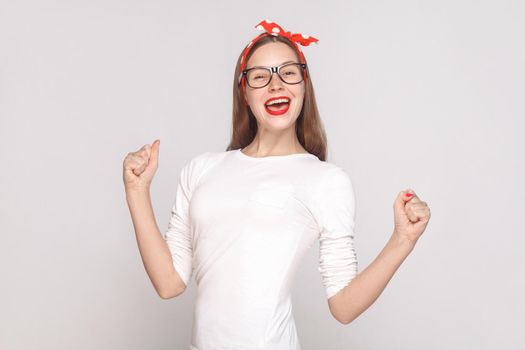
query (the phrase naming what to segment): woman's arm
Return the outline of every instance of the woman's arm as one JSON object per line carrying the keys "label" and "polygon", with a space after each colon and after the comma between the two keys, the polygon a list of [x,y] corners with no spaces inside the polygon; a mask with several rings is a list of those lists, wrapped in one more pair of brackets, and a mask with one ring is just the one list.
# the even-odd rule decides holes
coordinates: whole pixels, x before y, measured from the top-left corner
{"label": "woman's arm", "polygon": [[351,322],[367,309],[380,295],[398,268],[412,250],[428,224],[430,217],[430,210],[426,202],[421,201],[417,195],[411,190],[400,191],[394,203],[394,231],[386,245],[373,262],[364,270],[353,278],[350,283],[328,301],[330,310],[334,317],[342,323],[347,324]]}
{"label": "woman's arm", "polygon": [[147,273],[159,296],[164,299],[172,298],[177,296],[185,290],[186,286],[176,271],[173,265],[172,257],[165,240],[161,234],[156,221],[152,207],[149,190],[145,189],[138,190],[126,190],[126,198],[132,218],[139,250]]}
{"label": "woman's arm", "polygon": [[328,300],[330,310],[333,316],[341,323],[346,324],[351,322],[372,305],[382,292],[400,265],[410,253],[414,247],[415,243],[400,238],[394,233],[389,240],[383,249],[373,262],[353,279],[348,285],[335,295]]}

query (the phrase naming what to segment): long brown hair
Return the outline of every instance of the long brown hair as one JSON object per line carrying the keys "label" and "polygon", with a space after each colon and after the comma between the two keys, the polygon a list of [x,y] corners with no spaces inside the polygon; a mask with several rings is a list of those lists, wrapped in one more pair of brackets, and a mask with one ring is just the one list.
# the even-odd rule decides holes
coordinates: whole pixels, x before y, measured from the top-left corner
{"label": "long brown hair", "polygon": [[[305,91],[303,105],[300,113],[296,121],[296,131],[297,137],[302,146],[310,153],[315,155],[322,161],[326,161],[327,138],[318,110],[310,74],[307,65],[306,68],[307,78],[305,81]],[[237,61],[233,82],[233,100],[232,123],[232,133],[230,142],[226,150],[227,151],[243,148],[252,142],[257,133],[257,121],[250,108],[245,103],[241,87],[238,82],[242,52]],[[247,62],[257,48],[268,43],[275,42],[281,42],[286,44],[293,49],[296,54],[298,61],[299,59],[296,50],[288,38],[280,36],[269,35],[260,39],[255,43],[246,57]]]}

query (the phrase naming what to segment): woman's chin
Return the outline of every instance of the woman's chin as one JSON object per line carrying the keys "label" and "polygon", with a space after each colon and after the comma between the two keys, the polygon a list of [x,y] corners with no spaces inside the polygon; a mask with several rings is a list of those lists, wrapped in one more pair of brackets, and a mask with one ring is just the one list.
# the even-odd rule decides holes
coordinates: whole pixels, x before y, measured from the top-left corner
{"label": "woman's chin", "polygon": [[265,114],[262,119],[263,120],[264,128],[269,129],[276,129],[282,130],[286,129],[294,124],[297,118],[297,117],[294,118],[291,113],[285,113],[285,114],[278,116],[271,115]]}

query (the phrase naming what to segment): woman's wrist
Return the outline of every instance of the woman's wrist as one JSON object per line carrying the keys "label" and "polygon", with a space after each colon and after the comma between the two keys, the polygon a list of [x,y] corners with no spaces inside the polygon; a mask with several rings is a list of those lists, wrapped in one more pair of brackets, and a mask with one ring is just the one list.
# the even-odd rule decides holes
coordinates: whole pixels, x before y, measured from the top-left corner
{"label": "woman's wrist", "polygon": [[408,250],[409,252],[412,251],[415,246],[417,242],[409,239],[404,236],[399,234],[394,229],[391,239],[396,245],[398,247]]}
{"label": "woman's wrist", "polygon": [[135,187],[126,187],[125,189],[126,197],[129,198],[148,196],[149,196],[150,192],[150,189],[148,185],[148,187],[138,186]]}

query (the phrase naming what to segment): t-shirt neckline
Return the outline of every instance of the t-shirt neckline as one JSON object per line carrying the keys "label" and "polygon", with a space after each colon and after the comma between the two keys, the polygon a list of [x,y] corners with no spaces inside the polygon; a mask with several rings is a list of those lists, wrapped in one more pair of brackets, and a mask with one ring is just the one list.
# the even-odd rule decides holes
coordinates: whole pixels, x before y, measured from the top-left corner
{"label": "t-shirt neckline", "polygon": [[308,153],[297,153],[286,155],[275,155],[273,156],[255,157],[247,155],[241,151],[240,147],[239,149],[235,150],[236,155],[241,158],[253,161],[262,161],[269,160],[284,159],[314,157],[318,158],[314,154]]}

